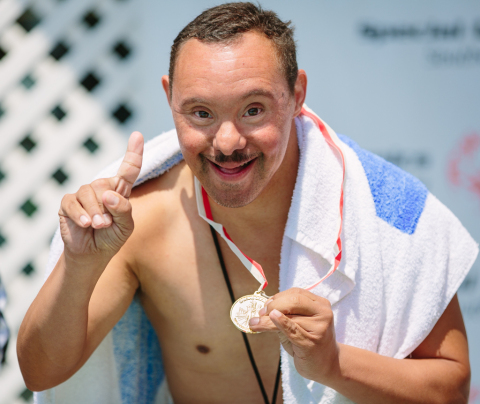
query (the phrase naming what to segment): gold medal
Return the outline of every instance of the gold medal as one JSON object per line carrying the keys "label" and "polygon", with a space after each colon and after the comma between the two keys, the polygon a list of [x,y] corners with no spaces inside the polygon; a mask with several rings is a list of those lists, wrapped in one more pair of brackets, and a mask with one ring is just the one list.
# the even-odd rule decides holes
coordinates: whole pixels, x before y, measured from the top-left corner
{"label": "gold medal", "polygon": [[247,295],[242,297],[235,301],[231,308],[230,315],[232,321],[237,328],[243,332],[253,334],[258,333],[251,330],[249,324],[250,319],[253,317],[258,317],[259,310],[263,308],[266,301],[270,298],[262,291],[258,291],[251,295]]}

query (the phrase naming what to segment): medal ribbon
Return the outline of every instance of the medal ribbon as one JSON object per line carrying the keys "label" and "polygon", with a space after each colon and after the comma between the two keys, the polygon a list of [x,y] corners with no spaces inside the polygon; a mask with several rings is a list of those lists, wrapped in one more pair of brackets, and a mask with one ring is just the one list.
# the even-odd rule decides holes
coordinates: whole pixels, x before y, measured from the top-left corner
{"label": "medal ribbon", "polygon": [[[194,178],[197,207],[200,217],[210,224],[225,241],[234,254],[239,258],[242,263],[257,280],[260,284],[258,291],[265,289],[268,283],[261,265],[249,257],[240,250],[231,239],[223,225],[214,221],[207,193],[203,188],[196,177]],[[342,162],[342,181],[340,193],[339,212],[337,239],[333,247],[333,256],[335,257],[332,265],[327,274],[314,284],[304,289],[311,290],[317,286],[332,274],[338,267],[341,260],[342,248],[341,235],[343,220],[344,185],[345,181],[345,159],[342,151],[339,145],[340,141],[334,131],[329,128],[318,116],[305,105],[300,113],[312,119],[321,132],[327,143],[340,155]]]}
{"label": "medal ribbon", "polygon": [[210,205],[207,194],[196,177],[195,178],[195,189],[198,212],[201,217],[214,228],[221,237],[225,240],[232,251],[240,260],[242,263],[257,280],[261,285],[259,291],[263,290],[268,284],[268,283],[261,265],[249,257],[240,250],[231,239],[223,225],[214,221],[211,211]]}
{"label": "medal ribbon", "polygon": [[335,272],[340,263],[342,254],[342,249],[341,234],[343,223],[344,190],[346,165],[344,156],[341,147],[339,146],[340,142],[335,132],[327,125],[311,110],[304,104],[301,113],[313,120],[320,130],[326,141],[338,154],[340,156],[342,163],[342,181],[340,191],[338,227],[337,239],[333,247],[333,252],[334,260],[328,273],[317,282],[304,289],[309,291],[317,286]]}

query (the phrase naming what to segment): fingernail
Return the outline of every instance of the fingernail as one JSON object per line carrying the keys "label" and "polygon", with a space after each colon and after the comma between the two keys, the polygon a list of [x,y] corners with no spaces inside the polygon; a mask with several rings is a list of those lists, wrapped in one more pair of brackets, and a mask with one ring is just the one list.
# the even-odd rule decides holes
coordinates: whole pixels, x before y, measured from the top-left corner
{"label": "fingernail", "polygon": [[106,225],[110,225],[112,220],[111,221],[111,216],[109,214],[105,213],[104,215],[103,213],[103,218]]}
{"label": "fingernail", "polygon": [[94,221],[92,221],[95,226],[99,226],[103,224],[104,224],[104,222],[102,218],[99,214],[95,214],[97,215],[94,215],[93,220]]}
{"label": "fingernail", "polygon": [[268,304],[273,301],[273,299],[269,299],[264,303],[264,307],[267,307]]}
{"label": "fingernail", "polygon": [[283,314],[276,309],[274,309],[270,312],[270,316],[272,316],[276,318],[280,318],[282,315]]}
{"label": "fingernail", "polygon": [[263,307],[260,311],[259,309],[258,315],[261,316],[262,316],[266,313],[267,309],[265,306],[264,309]]}
{"label": "fingernail", "polygon": [[112,207],[117,205],[119,201],[119,198],[114,195],[113,193],[109,192],[107,195],[106,200],[107,204],[111,205]]}
{"label": "fingernail", "polygon": [[80,218],[80,220],[82,224],[82,225],[86,226],[89,221],[88,217],[84,215],[83,214]]}
{"label": "fingernail", "polygon": [[249,320],[249,325],[254,326],[258,324],[260,320],[260,318],[256,317],[254,317]]}

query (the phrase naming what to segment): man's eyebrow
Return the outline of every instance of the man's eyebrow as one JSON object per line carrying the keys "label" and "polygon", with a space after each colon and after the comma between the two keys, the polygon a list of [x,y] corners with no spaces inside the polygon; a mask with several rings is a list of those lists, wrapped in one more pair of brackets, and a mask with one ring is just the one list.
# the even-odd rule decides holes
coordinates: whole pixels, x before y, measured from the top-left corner
{"label": "man's eyebrow", "polygon": [[[244,100],[250,97],[255,96],[261,96],[273,99],[275,98],[274,94],[270,91],[263,89],[253,89],[247,93],[242,96],[241,99]],[[199,104],[208,105],[209,101],[203,98],[195,97],[191,97],[182,101],[180,105],[181,108],[185,108],[192,104]]]}
{"label": "man's eyebrow", "polygon": [[261,96],[266,97],[272,99],[276,98],[275,97],[273,93],[267,90],[263,89],[255,89],[250,91],[244,95],[242,97],[243,100],[253,96]]}
{"label": "man's eyebrow", "polygon": [[181,102],[180,107],[183,108],[187,107],[188,105],[195,104],[208,104],[208,101],[202,98],[196,97],[191,97],[186,99]]}

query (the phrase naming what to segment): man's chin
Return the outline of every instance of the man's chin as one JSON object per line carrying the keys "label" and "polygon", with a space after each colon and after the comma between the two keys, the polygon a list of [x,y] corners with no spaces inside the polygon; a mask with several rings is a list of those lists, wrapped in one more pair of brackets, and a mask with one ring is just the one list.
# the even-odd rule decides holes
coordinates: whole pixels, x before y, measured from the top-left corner
{"label": "man's chin", "polygon": [[206,189],[207,192],[212,199],[219,205],[228,208],[240,208],[245,206],[249,204],[254,201],[257,195],[251,195],[250,192],[221,191],[216,190],[212,192]]}
{"label": "man's chin", "polygon": [[229,208],[241,208],[251,203],[259,196],[267,182],[264,177],[255,170],[251,170],[246,176],[235,181],[224,181],[210,166],[209,169],[200,171],[197,177],[207,193],[218,205]]}
{"label": "man's chin", "polygon": [[245,186],[245,184],[223,184],[216,186],[206,181],[205,182],[199,179],[210,198],[219,205],[228,208],[240,208],[249,204],[255,200],[261,192],[261,188],[257,186]]}

